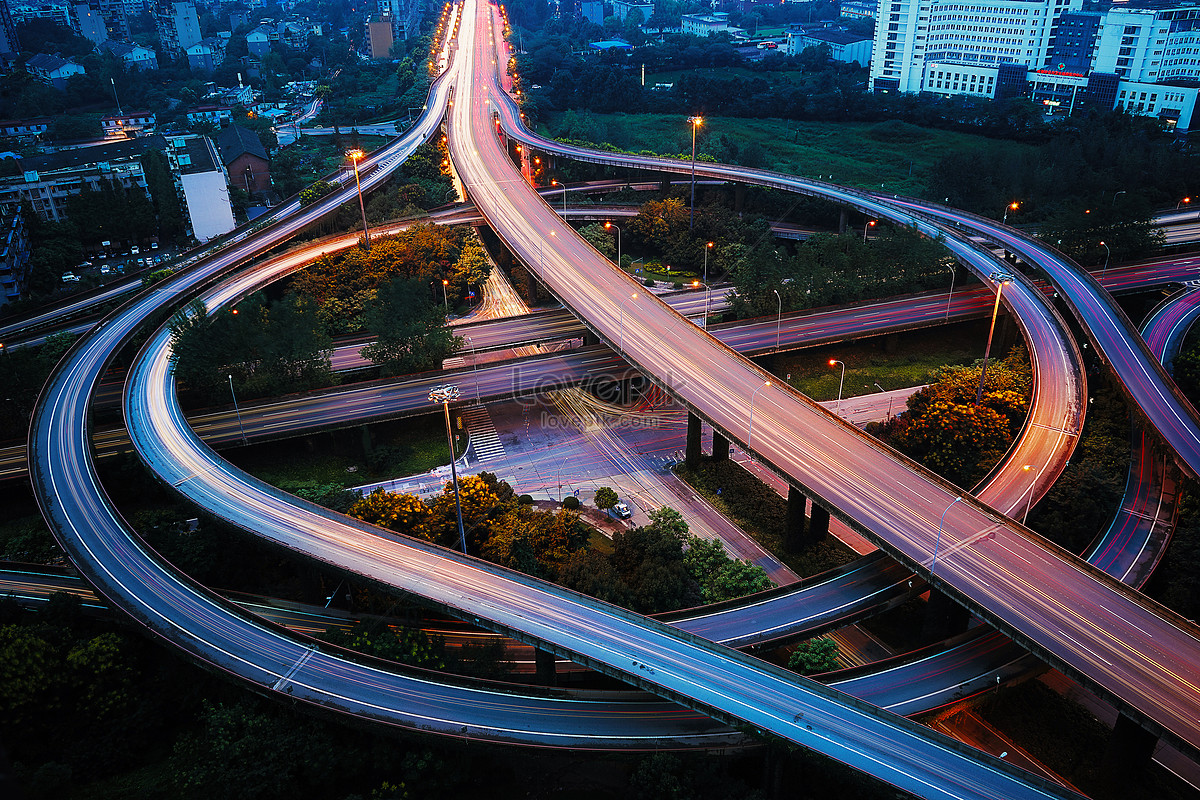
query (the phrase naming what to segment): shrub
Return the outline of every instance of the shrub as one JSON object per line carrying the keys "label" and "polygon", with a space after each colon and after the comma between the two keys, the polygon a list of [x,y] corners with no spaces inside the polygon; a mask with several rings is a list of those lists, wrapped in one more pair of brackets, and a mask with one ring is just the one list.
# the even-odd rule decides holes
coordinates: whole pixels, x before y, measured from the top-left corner
{"label": "shrub", "polygon": [[518,505],[531,505],[535,502],[531,495],[527,494],[522,494],[518,499]]}
{"label": "shrub", "polygon": [[574,496],[568,496],[563,500],[562,505],[565,509],[574,511],[580,508],[581,504],[578,498]]}

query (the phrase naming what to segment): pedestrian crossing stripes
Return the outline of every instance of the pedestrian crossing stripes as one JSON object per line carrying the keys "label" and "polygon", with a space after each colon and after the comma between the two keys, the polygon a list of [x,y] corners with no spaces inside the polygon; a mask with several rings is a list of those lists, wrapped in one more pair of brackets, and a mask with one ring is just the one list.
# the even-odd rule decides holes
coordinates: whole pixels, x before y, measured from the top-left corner
{"label": "pedestrian crossing stripes", "polygon": [[470,437],[471,447],[475,456],[481,463],[485,463],[504,458],[506,454],[505,450],[493,425],[486,407],[480,406],[473,406],[460,411],[461,417]]}

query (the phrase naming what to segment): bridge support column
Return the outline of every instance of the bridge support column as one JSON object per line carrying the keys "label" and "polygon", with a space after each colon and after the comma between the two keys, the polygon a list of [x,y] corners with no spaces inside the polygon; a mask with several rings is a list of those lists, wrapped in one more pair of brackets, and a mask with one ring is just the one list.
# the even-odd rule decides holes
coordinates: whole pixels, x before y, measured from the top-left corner
{"label": "bridge support column", "polygon": [[848,217],[847,212],[843,209],[839,213],[838,232],[839,234],[843,234],[846,232],[848,223]]}
{"label": "bridge support column", "polygon": [[526,294],[529,300],[530,305],[536,304],[537,300],[537,284],[533,270],[527,267],[525,270],[525,282]]}
{"label": "bridge support column", "polygon": [[805,522],[807,498],[797,487],[789,485],[785,523],[785,530],[784,547],[786,551],[796,552],[802,549],[804,544]]}
{"label": "bridge support column", "polygon": [[746,185],[741,183],[736,185],[734,192],[734,214],[740,214],[743,210],[746,193]]}
{"label": "bridge support column", "polygon": [[1130,784],[1142,774],[1151,761],[1158,737],[1143,728],[1131,718],[1122,713],[1118,715],[1114,728],[1108,743],[1105,760],[1108,777],[1120,786]]}
{"label": "bridge support column", "polygon": [[809,525],[808,540],[813,543],[821,541],[828,536],[830,515],[828,510],[817,504],[815,499],[812,504]]}
{"label": "bridge support column", "polygon": [[948,638],[966,631],[970,620],[970,612],[938,589],[930,589],[923,629],[925,636],[931,640]]}
{"label": "bridge support column", "polygon": [[730,445],[730,441],[714,429],[712,436],[712,460],[715,462],[729,460]]}
{"label": "bridge support column", "polygon": [[590,346],[600,344],[598,336],[590,331],[586,331],[582,338],[583,346]]}
{"label": "bridge support column", "polygon": [[543,685],[550,686],[557,686],[556,658],[554,654],[540,649],[535,649],[536,667],[536,671],[538,682]]}
{"label": "bridge support column", "polygon": [[687,426],[685,450],[685,466],[689,469],[694,469],[699,462],[701,454],[701,422],[698,416],[689,411],[687,417]]}

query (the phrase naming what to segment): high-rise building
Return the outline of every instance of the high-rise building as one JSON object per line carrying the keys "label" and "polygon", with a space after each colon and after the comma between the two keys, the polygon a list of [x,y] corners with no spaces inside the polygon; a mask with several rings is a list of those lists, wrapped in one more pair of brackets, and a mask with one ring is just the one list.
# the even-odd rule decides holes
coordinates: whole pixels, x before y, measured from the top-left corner
{"label": "high-rise building", "polygon": [[393,26],[390,17],[385,15],[371,19],[367,24],[371,59],[380,60],[388,58],[394,41],[393,34]]}
{"label": "high-rise building", "polygon": [[156,8],[155,17],[161,43],[164,51],[175,57],[182,55],[189,48],[202,40],[196,7],[191,2],[163,2]]}
{"label": "high-rise building", "polygon": [[14,22],[9,9],[8,0],[0,0],[0,57],[15,55],[20,50]]}
{"label": "high-rise building", "polygon": [[393,39],[397,41],[404,40],[419,34],[419,27],[422,13],[420,0],[376,0],[376,7],[380,16],[389,18],[392,26]]}

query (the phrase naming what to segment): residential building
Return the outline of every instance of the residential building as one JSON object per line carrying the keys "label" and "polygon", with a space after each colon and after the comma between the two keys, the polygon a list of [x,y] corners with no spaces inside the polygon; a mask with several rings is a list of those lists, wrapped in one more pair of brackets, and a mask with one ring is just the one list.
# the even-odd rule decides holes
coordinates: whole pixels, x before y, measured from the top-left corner
{"label": "residential building", "polygon": [[13,18],[10,12],[8,0],[0,0],[0,60],[8,61],[20,51],[20,47]]}
{"label": "residential building", "polygon": [[25,139],[34,139],[45,134],[54,121],[53,117],[40,117],[20,120],[0,121],[0,136]]}
{"label": "residential building", "polygon": [[376,0],[375,7],[380,16],[385,16],[390,19],[393,29],[393,39],[397,41],[405,40],[413,36],[419,35],[419,27],[422,16],[420,0]]}
{"label": "residential building", "polygon": [[50,2],[37,5],[25,4],[10,4],[9,9],[12,18],[17,25],[32,19],[47,19],[67,28],[71,28],[70,11],[69,6],[64,2]]}
{"label": "residential building", "polygon": [[217,142],[221,160],[229,176],[230,185],[246,191],[249,195],[260,195],[269,192],[272,186],[270,172],[269,157],[257,134],[251,130],[232,123],[219,134]]}
{"label": "residential building", "polygon": [[26,71],[38,79],[59,89],[65,88],[66,82],[69,77],[79,74],[85,74],[85,69],[80,65],[55,55],[35,54],[25,64]]}
{"label": "residential building", "polygon": [[703,37],[708,37],[720,32],[730,30],[727,13],[713,13],[711,14],[684,14],[681,18],[681,29],[683,33]]}
{"label": "residential building", "polygon": [[194,72],[211,72],[223,63],[226,50],[226,40],[216,37],[209,37],[185,49],[190,69]]}
{"label": "residential building", "polygon": [[182,56],[188,48],[202,40],[196,6],[189,2],[163,2],[156,8],[155,19],[162,47],[169,54],[175,58]]}
{"label": "residential building", "polygon": [[639,0],[613,0],[612,5],[613,14],[623,23],[628,15],[632,10],[637,9],[641,14],[643,23],[647,22],[654,13],[654,6],[649,3],[639,2]]}
{"label": "residential building", "polygon": [[146,183],[140,160],[141,154],[152,147],[163,148],[162,137],[148,136],[106,144],[67,150],[21,159],[22,174],[0,181],[0,205],[26,203],[45,221],[60,222],[66,219],[66,199],[84,190],[98,188],[102,181],[109,181],[128,190],[135,189],[146,191]]}
{"label": "residential building", "polygon": [[102,43],[99,49],[110,53],[120,59],[128,67],[140,70],[153,70],[158,69],[157,54],[153,49],[139,45],[110,39]]}
{"label": "residential building", "polygon": [[372,60],[380,60],[388,58],[394,39],[392,22],[390,17],[385,15],[374,18],[367,23],[370,55]]}
{"label": "residential building", "polygon": [[843,0],[840,4],[840,15],[843,18],[854,19],[875,19],[878,4],[870,0]]}
{"label": "residential building", "polygon": [[802,31],[792,31],[787,34],[787,55],[798,55],[810,47],[827,47],[832,60],[845,63],[857,63],[865,66],[870,62],[872,51],[872,41],[870,37],[851,33],[843,29],[828,27]]}
{"label": "residential building", "polygon": [[73,31],[96,44],[100,44],[109,38],[106,24],[98,9],[93,9],[88,5],[72,5],[70,15]]}
{"label": "residential building", "polygon": [[260,58],[270,51],[272,41],[278,41],[279,33],[273,22],[268,24],[260,24],[246,35],[247,48],[250,54]]}
{"label": "residential building", "polygon": [[156,122],[156,113],[148,111],[134,111],[130,112],[108,115],[101,117],[101,126],[106,138],[133,138],[154,133]]}
{"label": "residential building", "polygon": [[229,196],[228,180],[215,147],[209,138],[201,136],[180,136],[167,139],[167,155],[177,181],[177,186],[183,198],[187,227],[192,236],[201,243],[234,229],[235,223]]}
{"label": "residential building", "polygon": [[583,18],[588,21],[598,25],[603,25],[605,16],[604,11],[604,3],[599,0],[583,0],[580,4],[580,13]]}
{"label": "residential building", "polygon": [[187,117],[190,124],[205,122],[218,127],[228,124],[232,118],[232,107],[220,105],[204,105],[190,109],[187,113]]}
{"label": "residential building", "polygon": [[28,282],[31,247],[23,213],[18,204],[6,204],[0,208],[0,305],[21,299]]}

